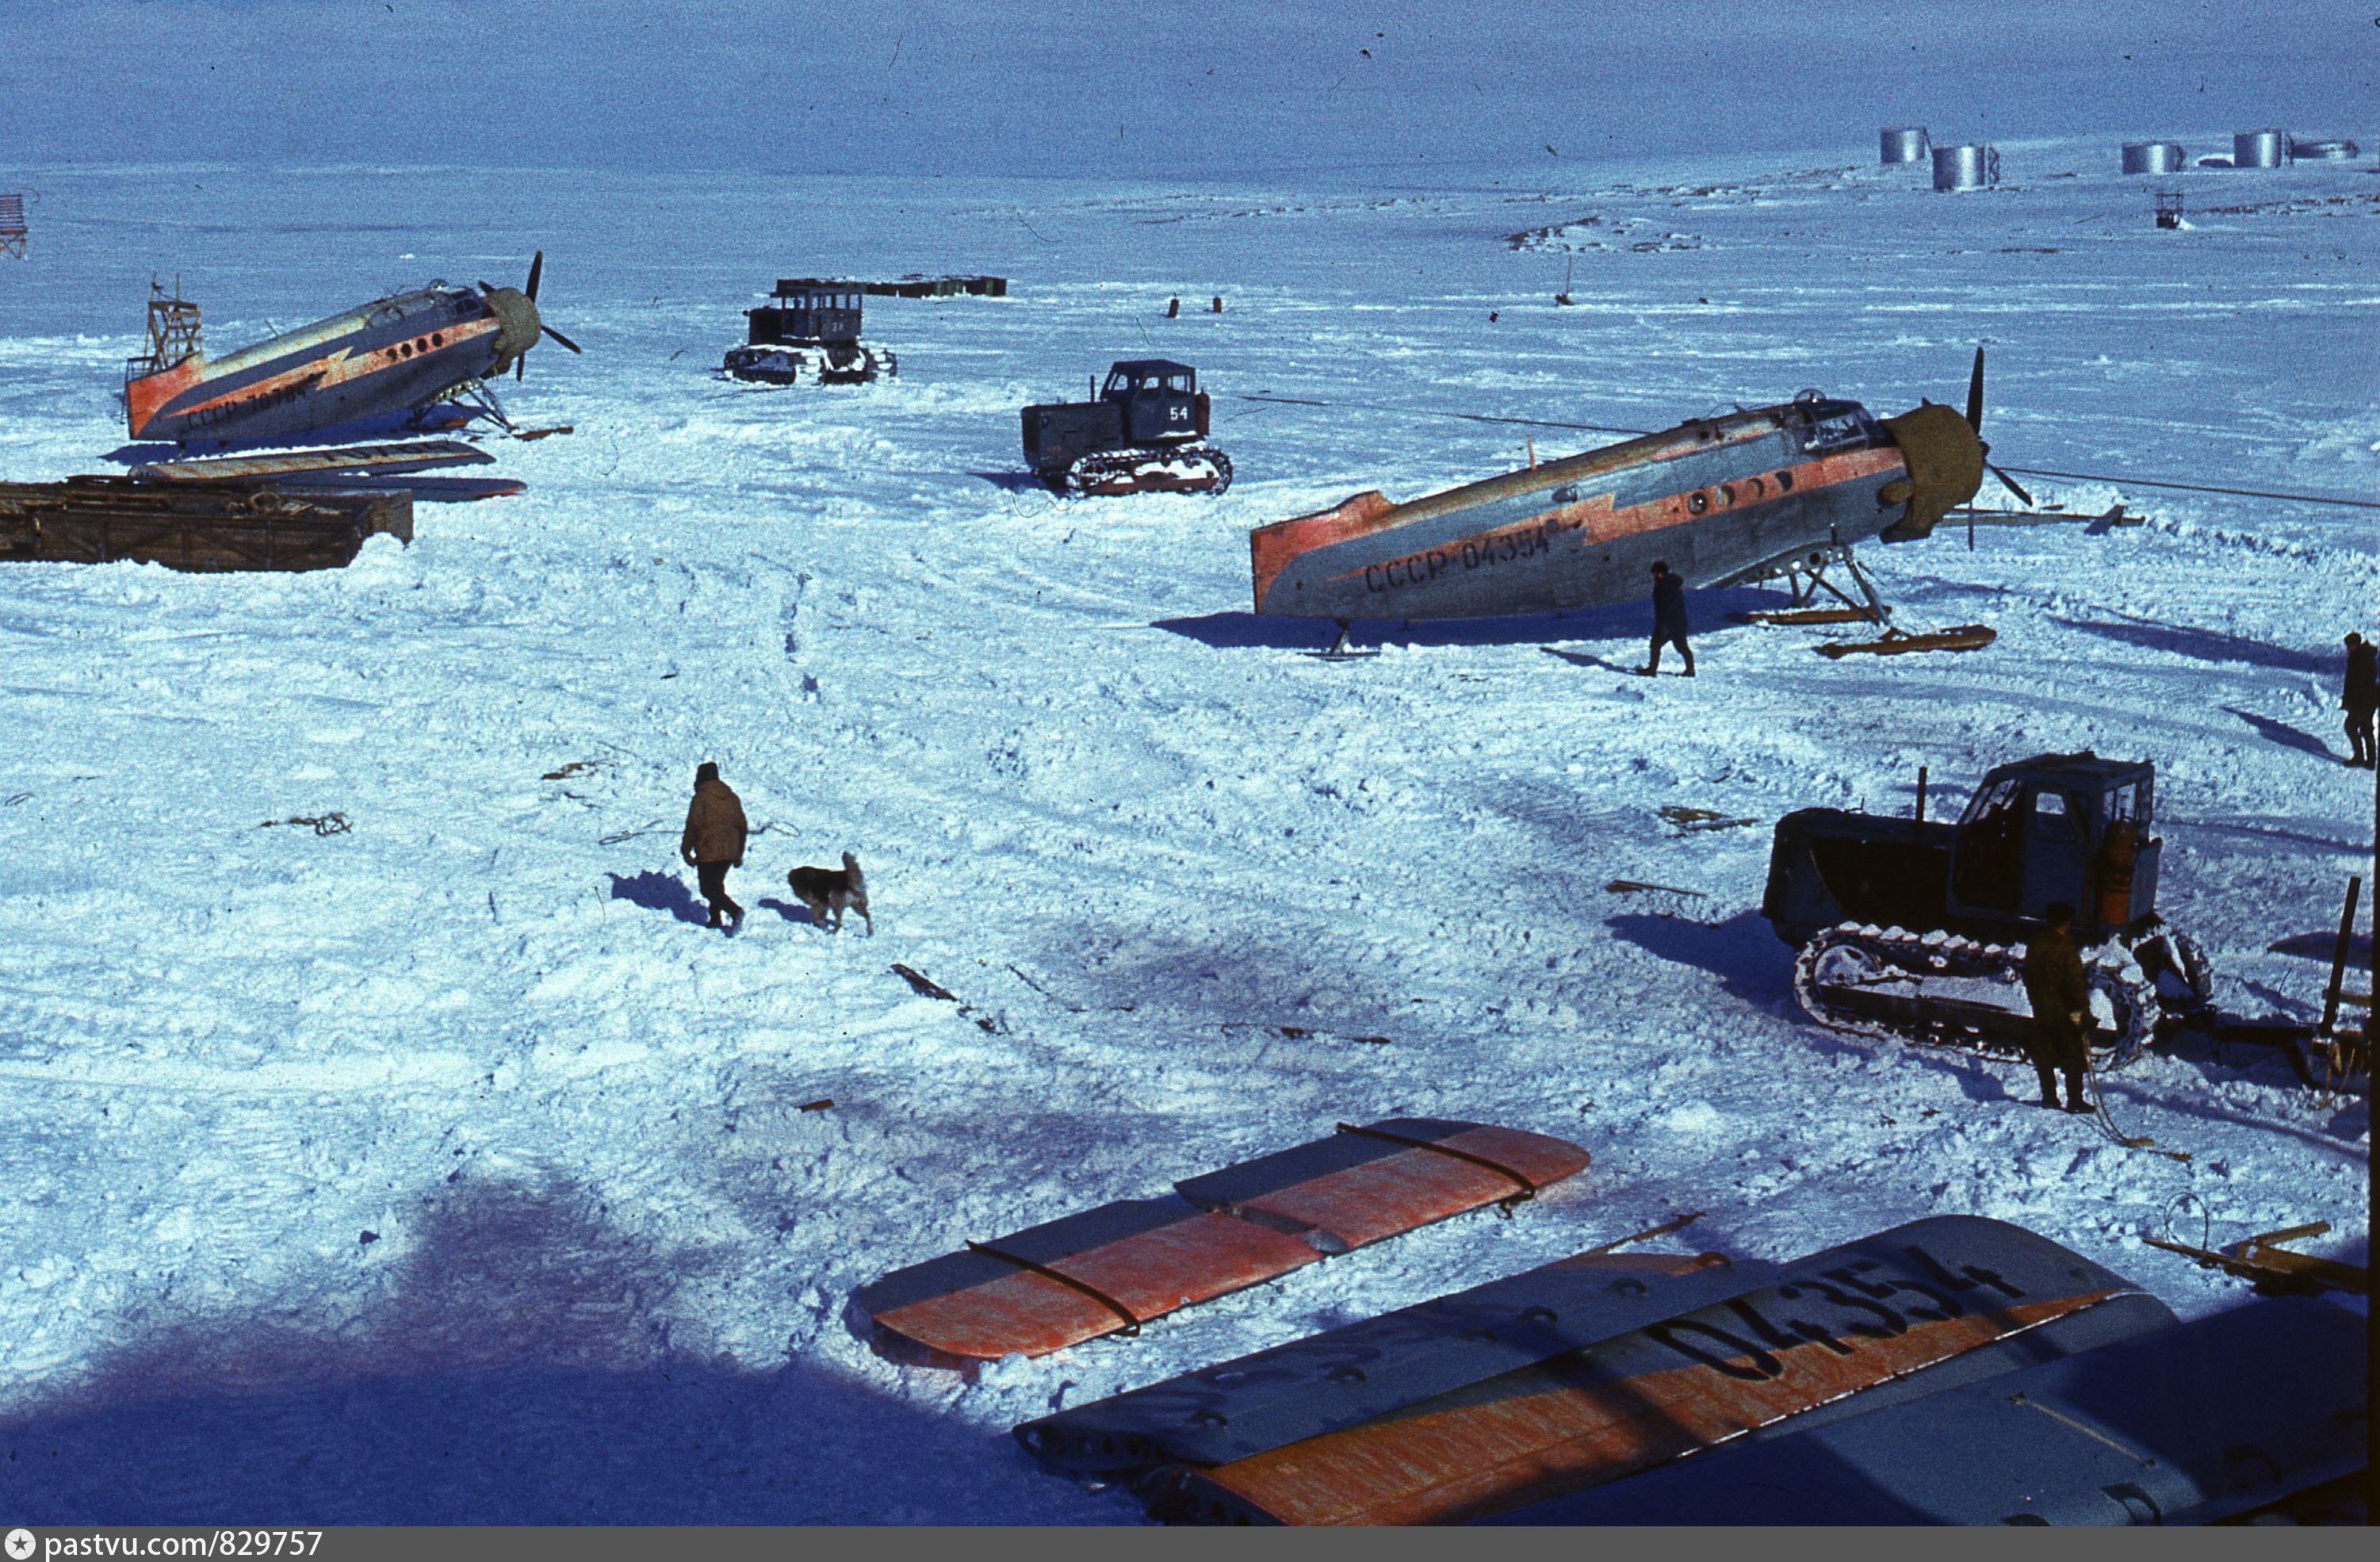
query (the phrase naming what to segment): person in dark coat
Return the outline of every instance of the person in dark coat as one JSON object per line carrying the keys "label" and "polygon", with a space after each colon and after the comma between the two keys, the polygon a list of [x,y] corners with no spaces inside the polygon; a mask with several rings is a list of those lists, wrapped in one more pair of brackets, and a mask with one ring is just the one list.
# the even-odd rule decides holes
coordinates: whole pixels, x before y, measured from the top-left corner
{"label": "person in dark coat", "polygon": [[2085,1096],[2083,1077],[2088,1066],[2083,1029],[2088,1020],[2088,987],[2085,970],[2070,932],[2075,909],[2065,902],[2053,902],[2046,908],[2046,927],[2029,941],[2022,965],[2022,979],[2035,1023],[2025,1047],[2038,1073],[2043,1107],[2058,1108],[2057,1072],[2065,1073],[2067,1112],[2088,1112],[2094,1109]]}
{"label": "person in dark coat", "polygon": [[731,934],[740,925],[745,910],[726,892],[726,875],[730,868],[742,865],[748,828],[739,798],[721,778],[716,763],[705,762],[699,766],[681,842],[681,859],[697,869],[700,890],[710,908],[709,928],[726,927]]}
{"label": "person in dark coat", "polygon": [[1674,644],[1684,659],[1684,677],[1694,677],[1694,658],[1687,639],[1688,629],[1682,580],[1670,572],[1666,561],[1656,561],[1651,567],[1655,618],[1648,664],[1638,671],[1645,676],[1656,676],[1663,645]]}
{"label": "person in dark coat", "polygon": [[2364,767],[2380,766],[2380,751],[2375,751],[2375,712],[2380,710],[2380,648],[2354,632],[2346,635],[2347,664],[2341,707],[2347,712],[2345,725],[2354,752],[2346,763]]}

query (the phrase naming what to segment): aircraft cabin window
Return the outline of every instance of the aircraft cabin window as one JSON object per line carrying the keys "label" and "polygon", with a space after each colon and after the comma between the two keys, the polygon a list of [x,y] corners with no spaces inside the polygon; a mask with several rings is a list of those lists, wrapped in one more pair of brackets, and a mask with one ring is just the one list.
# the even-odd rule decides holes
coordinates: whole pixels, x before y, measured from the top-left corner
{"label": "aircraft cabin window", "polygon": [[1698,515],[1705,513],[1709,506],[1708,494],[1697,490],[1687,496],[1687,507],[1692,514]]}
{"label": "aircraft cabin window", "polygon": [[1756,500],[1763,496],[1767,486],[1764,480],[1756,476],[1749,480],[1748,488],[1751,496]]}
{"label": "aircraft cabin window", "polygon": [[1776,474],[1778,482],[1780,492],[1790,492],[1793,485],[1792,474],[1789,471],[1781,470]]}
{"label": "aircraft cabin window", "polygon": [[1731,506],[1736,501],[1736,493],[1731,485],[1721,484],[1718,489],[1720,504]]}

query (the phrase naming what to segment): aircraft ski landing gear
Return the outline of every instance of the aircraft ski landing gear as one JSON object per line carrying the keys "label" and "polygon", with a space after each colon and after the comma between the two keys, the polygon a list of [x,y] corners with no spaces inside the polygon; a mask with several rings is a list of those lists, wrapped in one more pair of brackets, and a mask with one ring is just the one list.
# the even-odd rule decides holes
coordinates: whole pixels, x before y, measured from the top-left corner
{"label": "aircraft ski landing gear", "polygon": [[[1795,555],[1760,572],[1741,578],[1741,584],[1781,579],[1786,581],[1792,605],[1790,609],[1742,614],[1743,622],[1808,625],[1852,622],[1888,623],[1892,609],[1879,598],[1871,579],[1861,569],[1850,545],[1836,542],[1805,555]],[[1838,567],[1861,593],[1856,601],[1827,577],[1828,568]],[[1817,595],[1822,591],[1836,600],[1840,606],[1817,605]]]}
{"label": "aircraft ski landing gear", "polygon": [[1378,653],[1378,649],[1355,649],[1351,642],[1351,619],[1334,619],[1337,632],[1330,645],[1325,650],[1305,653],[1315,659],[1335,662],[1376,657]]}

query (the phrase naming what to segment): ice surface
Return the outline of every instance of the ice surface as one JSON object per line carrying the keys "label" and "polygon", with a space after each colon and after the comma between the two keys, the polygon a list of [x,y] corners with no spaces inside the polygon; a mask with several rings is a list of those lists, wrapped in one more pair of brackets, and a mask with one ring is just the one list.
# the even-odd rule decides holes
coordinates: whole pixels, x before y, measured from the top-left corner
{"label": "ice surface", "polygon": [[[1540,1263],[1694,1208],[1695,1244],[1780,1258],[1937,1212],[2021,1220],[2199,1313],[2243,1290],[2136,1239],[2239,1235],[2322,1218],[2361,1253],[2368,1115],[2302,1092],[2272,1056],[2183,1046],[2107,1082],[2124,1128],[2194,1155],[2188,1165],[2112,1146],[2089,1121],[2035,1111],[2023,1066],[1830,1037],[1794,1010],[1787,952],[1756,914],[1771,820],[1804,804],[1906,810],[1922,763],[1942,813],[1994,763],[2075,747],[2157,761],[2167,914],[2206,944],[2229,1007],[2313,1011],[2324,934],[2369,841],[2370,778],[2338,764],[2338,635],[2370,620],[2380,561],[2369,514],[2036,479],[2044,501],[2152,515],[2141,530],[1997,529],[1869,555],[1907,616],[1999,629],[1985,652],[1832,665],[1809,630],[1735,627],[1698,598],[1699,678],[1635,679],[1648,613],[1365,635],[1375,659],[1313,661],[1330,628],[1249,620],[1245,529],[1378,487],[1404,499],[1597,438],[1427,415],[1460,412],[1643,427],[1817,385],[1886,411],[1961,397],[1973,345],[1988,344],[1993,455],[2003,464],[2371,495],[2375,470],[2374,177],[2366,165],[2188,177],[2192,230],[2159,232],[2107,140],[2006,144],[2007,187],[1953,197],[1853,146],[1825,157],[1630,165],[1565,185],[1379,189],[172,168],[46,172],[34,259],[0,264],[0,424],[12,479],[93,470],[123,437],[110,399],[153,270],[203,302],[213,350],[433,275],[514,284],[544,249],[543,310],[588,352],[534,351],[511,411],[577,433],[495,448],[524,497],[421,511],[411,547],[377,538],[345,572],[200,577],[129,565],[0,568],[0,1513],[14,1519],[1131,1521],[1137,1506],[1041,1475],[1005,1436],[1026,1417]],[[900,1265],[1366,1119],[1454,1116],[1574,1138],[1597,1164],[1512,1220],[1461,1219],[976,1383],[878,1361],[844,1327],[845,1293]],[[1226,497],[1058,501],[1024,483],[1015,409],[1072,395],[1114,358],[1164,354],[1198,366],[1240,478]],[[1004,274],[1011,298],[869,302],[901,377],[856,389],[723,385],[711,370],[778,275]],[[737,939],[709,934],[674,848],[694,763],[717,759],[755,824]],[[853,848],[867,866],[879,935],[811,928],[782,876]],[[1666,803],[1759,818],[1762,828],[1673,835]],[[1698,889],[1707,899],[1606,894],[1615,877]],[[965,1009],[913,994],[895,959],[955,991]],[[351,834],[260,824],[341,811]]]}

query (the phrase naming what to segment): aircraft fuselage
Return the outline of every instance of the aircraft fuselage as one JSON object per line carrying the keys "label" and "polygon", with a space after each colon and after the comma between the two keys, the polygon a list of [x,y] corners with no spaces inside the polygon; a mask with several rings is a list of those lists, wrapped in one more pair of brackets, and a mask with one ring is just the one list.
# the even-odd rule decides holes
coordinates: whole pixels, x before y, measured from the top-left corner
{"label": "aircraft fuselage", "polygon": [[361,305],[211,362],[200,352],[127,378],[125,398],[130,433],[135,439],[259,443],[285,440],[375,415],[427,406],[447,392],[491,373],[508,361],[500,344],[506,323],[490,299],[471,288],[432,287]]}
{"label": "aircraft fuselage", "polygon": [[[1855,401],[1804,400],[1702,421],[1397,505],[1372,492],[1325,511],[1258,528],[1250,533],[1256,610],[1260,614],[1350,619],[1438,619],[1526,614],[1597,606],[1645,596],[1650,563],[1664,559],[1691,590],[1724,584],[1805,549],[1875,538],[1912,512],[1910,463],[1891,429]],[[1949,409],[1921,409],[1897,426]]]}

